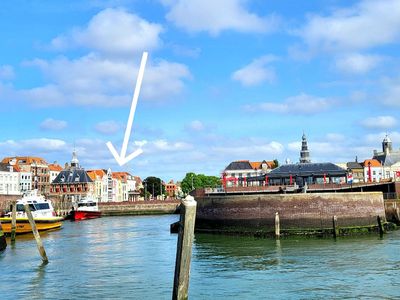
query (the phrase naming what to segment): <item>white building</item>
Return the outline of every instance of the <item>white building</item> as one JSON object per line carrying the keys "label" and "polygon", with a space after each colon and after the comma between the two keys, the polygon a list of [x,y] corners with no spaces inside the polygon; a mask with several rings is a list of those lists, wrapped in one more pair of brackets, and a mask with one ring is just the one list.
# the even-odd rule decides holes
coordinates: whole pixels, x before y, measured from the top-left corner
{"label": "white building", "polygon": [[[266,174],[276,167],[274,161],[251,162],[247,160],[243,160],[237,161],[232,162],[227,166],[223,172],[223,180],[225,180],[227,186],[230,186],[238,184],[241,185],[245,182],[247,178],[251,177],[255,177]],[[254,184],[258,184],[258,182],[254,182]]]}
{"label": "white building", "polygon": [[32,181],[32,175],[28,172],[18,172],[18,168],[14,166],[6,164],[0,163],[0,194],[5,195],[21,195],[22,193],[31,189]]}

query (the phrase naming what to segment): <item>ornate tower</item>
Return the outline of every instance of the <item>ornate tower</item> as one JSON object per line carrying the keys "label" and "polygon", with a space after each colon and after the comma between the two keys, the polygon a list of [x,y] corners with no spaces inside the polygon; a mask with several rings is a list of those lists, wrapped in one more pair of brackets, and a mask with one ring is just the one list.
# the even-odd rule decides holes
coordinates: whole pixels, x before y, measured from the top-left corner
{"label": "ornate tower", "polygon": [[392,152],[392,142],[390,138],[389,138],[387,134],[386,135],[382,142],[382,148],[384,153],[387,154],[391,152]]}
{"label": "ornate tower", "polygon": [[78,168],[79,168],[79,161],[77,157],[77,155],[75,149],[72,153],[71,167]]}
{"label": "ornate tower", "polygon": [[305,135],[303,132],[302,141],[302,147],[300,153],[300,163],[311,163],[309,150],[308,149],[307,140]]}

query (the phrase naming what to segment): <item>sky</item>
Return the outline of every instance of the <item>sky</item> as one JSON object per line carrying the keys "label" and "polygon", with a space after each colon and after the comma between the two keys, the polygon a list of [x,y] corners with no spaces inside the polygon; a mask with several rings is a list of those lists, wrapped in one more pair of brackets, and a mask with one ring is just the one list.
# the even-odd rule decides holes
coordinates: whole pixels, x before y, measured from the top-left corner
{"label": "sky", "polygon": [[[400,146],[400,0],[367,1],[265,0],[121,0],[53,1],[2,0],[0,7],[0,156],[39,156],[50,162],[56,161],[62,165],[70,160],[74,148],[84,169],[98,168],[129,172],[143,178],[154,175],[166,180],[180,180],[189,172],[217,175],[233,160],[257,161],[278,159],[280,163],[298,162],[302,133],[306,133],[312,162],[344,162],[371,158],[374,149],[380,150],[383,138],[388,134],[397,150]],[[127,153],[142,149],[143,153],[122,167],[118,165],[106,145],[109,140],[119,152],[122,144],[143,51],[149,54],[145,69]]]}

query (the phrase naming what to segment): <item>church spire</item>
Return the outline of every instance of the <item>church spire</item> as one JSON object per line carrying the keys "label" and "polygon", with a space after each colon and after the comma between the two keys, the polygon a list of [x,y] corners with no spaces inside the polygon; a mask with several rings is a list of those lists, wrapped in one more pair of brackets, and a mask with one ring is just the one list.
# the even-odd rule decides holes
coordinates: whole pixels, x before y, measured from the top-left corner
{"label": "church spire", "polygon": [[300,153],[300,163],[311,163],[309,149],[308,151],[307,139],[305,134],[303,131],[302,140],[302,145]]}
{"label": "church spire", "polygon": [[79,160],[78,160],[75,148],[74,149],[72,153],[71,167],[79,168]]}

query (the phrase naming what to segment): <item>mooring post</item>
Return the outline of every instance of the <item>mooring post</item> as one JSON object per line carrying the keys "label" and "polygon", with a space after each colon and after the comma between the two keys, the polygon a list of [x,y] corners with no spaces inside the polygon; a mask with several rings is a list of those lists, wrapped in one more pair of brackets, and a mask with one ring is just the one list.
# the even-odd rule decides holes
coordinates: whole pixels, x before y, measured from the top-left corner
{"label": "mooring post", "polygon": [[197,204],[192,196],[187,196],[181,203],[180,222],[177,245],[176,259],[173,292],[172,299],[177,300],[188,299],[188,292],[190,273],[190,266],[193,240],[194,236],[194,229],[196,214],[196,208]]}
{"label": "mooring post", "polygon": [[12,215],[11,232],[11,243],[15,243],[16,231],[16,201],[13,201],[12,206]]}
{"label": "mooring post", "polygon": [[339,234],[339,229],[337,225],[337,216],[334,215],[332,219],[333,227],[333,237],[336,239]]}
{"label": "mooring post", "polygon": [[279,214],[280,213],[276,212],[275,217],[275,236],[278,240],[280,237],[280,221]]}
{"label": "mooring post", "polygon": [[0,251],[4,251],[2,250],[6,249],[7,245],[6,239],[4,233],[2,229],[1,220],[0,222]]}
{"label": "mooring post", "polygon": [[381,237],[383,236],[384,232],[383,224],[382,223],[381,218],[378,214],[377,218],[379,233]]}
{"label": "mooring post", "polygon": [[48,263],[48,259],[42,242],[38,231],[36,225],[29,207],[29,204],[25,203],[24,206],[25,211],[28,217],[29,222],[32,229],[32,231],[36,241],[38,249],[44,263]]}

